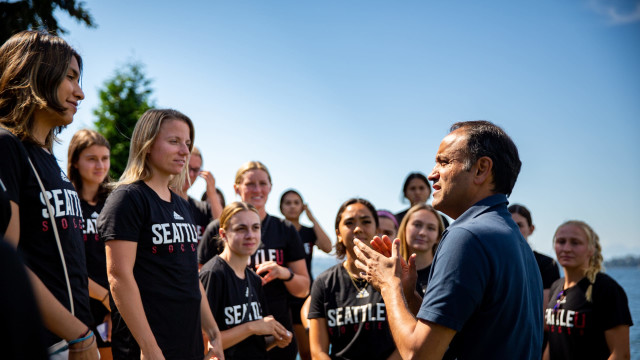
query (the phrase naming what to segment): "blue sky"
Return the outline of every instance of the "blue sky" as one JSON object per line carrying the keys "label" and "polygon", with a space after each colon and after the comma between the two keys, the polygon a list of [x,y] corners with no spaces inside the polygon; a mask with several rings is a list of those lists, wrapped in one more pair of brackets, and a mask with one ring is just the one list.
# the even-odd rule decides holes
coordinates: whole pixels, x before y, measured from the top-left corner
{"label": "blue sky", "polygon": [[[400,201],[402,181],[410,171],[430,172],[439,143],[454,121],[487,119],[505,128],[519,147],[523,168],[510,200],[530,207],[537,228],[530,240],[538,251],[553,255],[551,240],[556,227],[565,220],[580,219],[589,222],[600,235],[605,258],[640,253],[640,189],[640,6],[638,1],[565,1],[543,0],[525,4],[511,1],[428,2],[424,1],[206,1],[186,2],[91,0],[85,2],[99,28],[85,29],[61,13],[58,19],[70,33],[64,36],[84,57],[83,88],[86,96],[71,126],[61,134],[62,143],[54,151],[64,167],[69,139],[77,129],[92,126],[100,86],[130,59],[141,62],[153,84],[156,105],[178,109],[192,118],[196,127],[195,143],[204,153],[204,167],[213,172],[228,202],[236,199],[232,185],[236,170],[247,160],[260,160],[270,168],[274,186],[266,210],[277,215],[280,194],[289,187],[298,188],[332,239],[334,216],[340,204],[351,196],[367,197],[376,207],[398,212],[407,206]],[[197,197],[204,191],[204,180],[198,180],[190,192]]]}

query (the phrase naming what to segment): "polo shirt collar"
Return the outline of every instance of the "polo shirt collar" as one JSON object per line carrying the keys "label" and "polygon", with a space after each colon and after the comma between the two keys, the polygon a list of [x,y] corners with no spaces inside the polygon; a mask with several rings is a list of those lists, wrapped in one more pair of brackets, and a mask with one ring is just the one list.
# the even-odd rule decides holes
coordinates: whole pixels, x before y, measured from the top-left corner
{"label": "polo shirt collar", "polygon": [[470,220],[487,211],[488,209],[497,205],[503,204],[507,205],[508,201],[505,194],[498,193],[485,198],[481,200],[473,205],[462,214],[452,225],[456,223],[462,223],[468,220]]}

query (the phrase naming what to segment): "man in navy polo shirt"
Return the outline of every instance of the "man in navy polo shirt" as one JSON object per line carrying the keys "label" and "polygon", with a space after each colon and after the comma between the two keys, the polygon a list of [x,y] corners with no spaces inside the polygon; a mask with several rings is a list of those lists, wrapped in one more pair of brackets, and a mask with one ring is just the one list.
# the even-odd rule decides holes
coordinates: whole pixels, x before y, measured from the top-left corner
{"label": "man in navy polo shirt", "polygon": [[[371,243],[382,255],[356,240],[359,267],[366,272],[366,278],[381,292],[386,305],[388,318],[395,343],[403,359],[437,359],[446,358],[469,359],[540,359],[543,329],[542,317],[542,283],[533,254],[507,209],[507,196],[511,193],[522,165],[515,144],[501,128],[487,121],[471,121],[454,124],[449,134],[442,140],[436,156],[436,164],[428,178],[433,182],[433,207],[456,220],[444,233],[433,262],[428,286],[422,304],[410,284],[415,281],[415,265],[413,259],[406,265],[399,255],[399,240],[375,239]],[[392,251],[384,251],[385,246]]]}

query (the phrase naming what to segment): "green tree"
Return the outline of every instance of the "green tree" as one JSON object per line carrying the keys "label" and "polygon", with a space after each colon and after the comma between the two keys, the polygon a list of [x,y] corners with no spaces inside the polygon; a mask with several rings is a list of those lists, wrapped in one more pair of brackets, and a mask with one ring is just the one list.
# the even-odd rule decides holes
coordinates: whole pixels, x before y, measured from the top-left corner
{"label": "green tree", "polygon": [[135,62],[129,62],[115,72],[115,76],[104,83],[104,88],[99,91],[100,105],[93,111],[97,118],[94,123],[97,131],[104,135],[111,145],[111,165],[110,176],[114,179],[119,179],[127,164],[131,136],[138,118],[147,110],[155,106],[150,98],[154,89],[150,88],[151,80],[146,78],[142,64]]}
{"label": "green tree", "polygon": [[0,45],[4,43],[8,38],[19,31],[33,29],[41,29],[56,34],[64,34],[68,31],[58,25],[58,22],[54,16],[54,13],[57,8],[68,13],[73,18],[89,27],[95,27],[94,21],[90,14],[84,7],[85,5],[83,1],[69,0],[24,0],[14,1],[0,0]]}

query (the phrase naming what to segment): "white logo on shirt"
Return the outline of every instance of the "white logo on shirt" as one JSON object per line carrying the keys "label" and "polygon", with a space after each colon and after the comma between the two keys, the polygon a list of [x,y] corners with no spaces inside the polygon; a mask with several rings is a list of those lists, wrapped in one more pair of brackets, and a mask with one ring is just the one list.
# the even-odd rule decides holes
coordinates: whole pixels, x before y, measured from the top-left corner
{"label": "white logo on shirt", "polygon": [[65,172],[61,171],[61,179],[66,182],[70,182],[70,181],[64,173]]}
{"label": "white logo on shirt", "polygon": [[91,218],[98,218],[99,214],[98,213],[94,211],[91,215]]}
{"label": "white logo on shirt", "polygon": [[174,211],[174,219],[179,220],[184,220],[184,218],[180,215]]}

